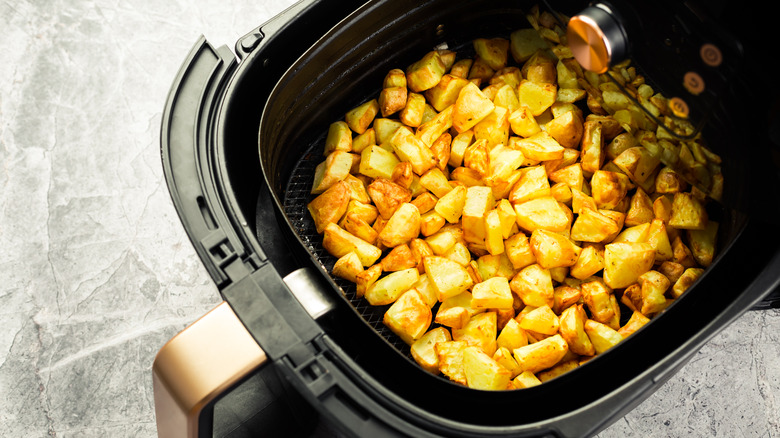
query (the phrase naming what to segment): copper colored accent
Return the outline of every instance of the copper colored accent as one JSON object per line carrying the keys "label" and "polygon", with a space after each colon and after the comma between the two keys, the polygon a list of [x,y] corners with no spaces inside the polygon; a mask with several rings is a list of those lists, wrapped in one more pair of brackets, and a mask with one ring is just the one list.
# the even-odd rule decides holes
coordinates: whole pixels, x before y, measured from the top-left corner
{"label": "copper colored accent", "polygon": [[698,73],[690,71],[685,74],[683,78],[683,85],[691,94],[695,95],[699,94],[705,90],[705,84],[703,79]]}
{"label": "copper colored accent", "polygon": [[678,97],[674,97],[669,100],[669,107],[672,111],[675,116],[682,118],[687,118],[689,114],[689,108],[686,102],[682,99]]}
{"label": "copper colored accent", "polygon": [[718,47],[712,44],[707,43],[703,45],[700,49],[700,55],[702,59],[705,64],[711,67],[716,67],[720,65],[723,61],[723,57],[722,53]]}
{"label": "copper colored accent", "polygon": [[153,365],[153,385],[158,436],[162,438],[177,437],[197,438],[198,434],[198,425],[201,412],[215,398],[266,362],[267,356],[246,329],[227,303],[223,302],[170,340],[159,350]]}
{"label": "copper colored accent", "polygon": [[605,73],[609,67],[611,56],[611,49],[608,41],[605,35],[598,25],[589,17],[582,15],[571,17],[568,25],[567,34],[568,40],[568,44],[578,62],[586,69],[598,73]]}

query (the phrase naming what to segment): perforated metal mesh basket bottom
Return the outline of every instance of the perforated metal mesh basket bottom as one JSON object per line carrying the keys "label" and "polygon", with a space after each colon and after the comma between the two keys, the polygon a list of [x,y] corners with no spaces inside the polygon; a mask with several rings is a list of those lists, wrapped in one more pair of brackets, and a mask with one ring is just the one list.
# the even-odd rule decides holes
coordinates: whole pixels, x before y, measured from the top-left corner
{"label": "perforated metal mesh basket bottom", "polygon": [[[290,177],[283,200],[284,212],[293,226],[294,231],[298,234],[310,253],[319,261],[327,272],[331,272],[334,264],[337,259],[326,251],[322,245],[322,235],[318,234],[313,221],[307,209],[307,204],[315,197],[310,194],[316,166],[323,160],[321,153],[309,151],[297,163]],[[340,288],[343,294],[366,322],[392,345],[403,354],[410,357],[409,346],[382,323],[383,315],[389,306],[372,306],[364,299],[357,296],[355,286],[352,282],[333,276],[335,282]]]}

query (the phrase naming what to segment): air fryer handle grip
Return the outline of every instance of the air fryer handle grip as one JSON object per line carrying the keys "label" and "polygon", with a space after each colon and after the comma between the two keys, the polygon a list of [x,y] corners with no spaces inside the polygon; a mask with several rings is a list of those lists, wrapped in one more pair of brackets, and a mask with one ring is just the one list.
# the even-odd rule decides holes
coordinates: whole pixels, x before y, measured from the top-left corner
{"label": "air fryer handle grip", "polygon": [[267,356],[226,302],[223,302],[166,343],[157,354],[153,366],[153,385],[158,436],[162,438],[194,438],[211,435],[209,407],[223,394],[228,392],[244,379],[268,362]]}

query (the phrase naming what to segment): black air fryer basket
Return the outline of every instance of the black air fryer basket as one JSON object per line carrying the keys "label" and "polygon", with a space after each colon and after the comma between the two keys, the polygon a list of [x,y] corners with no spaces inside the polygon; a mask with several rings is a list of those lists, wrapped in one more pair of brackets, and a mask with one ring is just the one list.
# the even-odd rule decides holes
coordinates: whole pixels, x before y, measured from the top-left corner
{"label": "black air fryer basket", "polygon": [[[423,371],[411,358],[408,346],[381,323],[385,308],[369,306],[348,282],[329,275],[335,259],[325,251],[307,211],[315,166],[323,160],[322,149],[329,125],[351,109],[377,95],[384,76],[391,68],[404,68],[435,47],[446,47],[468,57],[473,38],[503,36],[527,26],[525,14],[534,3],[509,0],[420,3],[404,0],[330,2],[302,1],[237,42],[238,61],[227,48],[215,50],[203,40],[194,48],[174,84],[163,119],[163,163],[172,198],[195,247],[239,325],[259,347],[261,359],[184,410],[183,421],[203,433],[211,430],[212,405],[259,369],[342,433],[355,436],[586,436],[599,431],[636,406],[671,376],[711,337],[774,290],[778,281],[780,236],[765,231],[777,222],[776,168],[767,134],[770,121],[756,122],[756,113],[733,110],[749,106],[761,115],[769,96],[757,96],[754,79],[745,71],[732,78],[702,130],[712,149],[722,156],[726,184],[722,203],[711,204],[709,215],[720,223],[718,255],[710,268],[684,296],[621,344],[572,371],[536,387],[512,391],[492,392],[469,389]],[[173,394],[193,380],[178,382],[175,370],[161,365],[171,353],[166,345],[155,364],[155,394]],[[557,11],[570,16],[586,6],[585,2],[568,1],[553,4]],[[750,68],[752,48],[746,43],[744,69]],[[158,396],[158,424],[165,422],[160,407],[165,396]],[[187,360],[177,356],[177,366],[187,366]]]}

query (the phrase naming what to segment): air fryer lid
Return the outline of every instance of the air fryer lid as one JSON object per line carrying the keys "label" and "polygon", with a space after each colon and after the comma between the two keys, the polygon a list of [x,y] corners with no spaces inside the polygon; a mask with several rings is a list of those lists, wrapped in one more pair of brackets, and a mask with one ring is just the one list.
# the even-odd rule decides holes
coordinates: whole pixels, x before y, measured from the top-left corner
{"label": "air fryer lid", "polygon": [[[262,170],[278,212],[279,221],[294,251],[302,254],[301,263],[312,263],[328,279],[334,295],[343,297],[328,319],[320,323],[333,342],[333,358],[349,376],[378,402],[402,418],[431,430],[491,433],[527,432],[542,427],[594,431],[626,412],[664,380],[701,346],[708,338],[760,298],[761,291],[749,287],[764,265],[740,263],[749,250],[756,260],[767,260],[773,255],[774,245],[752,250],[750,242],[755,236],[745,215],[735,210],[725,209],[710,212],[721,224],[719,254],[708,273],[678,301],[650,324],[613,349],[572,372],[534,388],[492,393],[468,389],[422,371],[390,336],[380,336],[381,322],[364,319],[349,302],[355,300],[348,287],[327,275],[334,259],[322,251],[317,235],[310,234],[301,190],[309,191],[313,165],[322,160],[322,146],[328,125],[378,92],[378,84],[390,68],[405,67],[431,49],[445,42],[449,48],[467,53],[472,38],[500,36],[527,25],[523,14],[531,4],[515,1],[428,2],[421,5],[411,1],[378,1],[365,5],[328,33],[294,64],[278,82],[262,113],[258,141]],[[750,177],[738,169],[746,162],[739,155],[718,149],[723,156],[728,189],[723,197],[730,199],[750,185]],[[733,130],[735,114],[720,112],[718,120],[727,122],[705,127],[705,137],[739,141]],[[251,78],[260,60],[249,58],[241,80]],[[584,6],[578,1],[560,6],[562,12],[569,15]],[[579,425],[560,423],[566,418],[579,420]]]}

